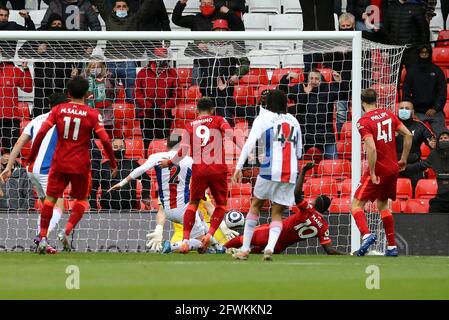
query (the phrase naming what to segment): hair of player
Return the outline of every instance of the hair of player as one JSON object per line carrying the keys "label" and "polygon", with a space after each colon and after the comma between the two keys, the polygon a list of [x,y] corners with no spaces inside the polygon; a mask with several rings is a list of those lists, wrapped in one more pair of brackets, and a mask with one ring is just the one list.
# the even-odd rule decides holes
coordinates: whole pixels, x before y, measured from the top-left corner
{"label": "hair of player", "polygon": [[10,10],[5,6],[0,6],[0,11],[7,11],[8,13],[9,16]]}
{"label": "hair of player", "polygon": [[69,100],[65,93],[61,92],[55,92],[48,97],[49,106],[52,108],[57,105],[59,104],[68,102]]}
{"label": "hair of player", "polygon": [[70,97],[76,99],[80,99],[84,98],[89,88],[89,84],[88,80],[80,76],[77,76],[68,81],[67,86],[67,90]]}
{"label": "hair of player", "polygon": [[167,149],[171,150],[172,149],[178,145],[181,142],[182,138],[180,135],[176,134],[172,134],[168,139],[167,137]]}
{"label": "hair of player", "polygon": [[330,206],[331,202],[331,199],[325,195],[321,195],[317,197],[315,201],[315,209],[322,214],[326,212]]}
{"label": "hair of player", "polygon": [[276,89],[277,90],[272,90],[267,94],[266,99],[266,103],[267,109],[275,113],[282,114],[286,114],[287,112],[287,98],[284,92]]}
{"label": "hair of player", "polygon": [[200,112],[211,111],[215,108],[214,103],[211,98],[207,97],[203,97],[199,99],[197,105],[197,110]]}
{"label": "hair of player", "polygon": [[364,103],[368,104],[372,104],[376,103],[377,99],[377,94],[375,90],[371,88],[366,88],[368,89],[364,89],[361,94],[361,101]]}

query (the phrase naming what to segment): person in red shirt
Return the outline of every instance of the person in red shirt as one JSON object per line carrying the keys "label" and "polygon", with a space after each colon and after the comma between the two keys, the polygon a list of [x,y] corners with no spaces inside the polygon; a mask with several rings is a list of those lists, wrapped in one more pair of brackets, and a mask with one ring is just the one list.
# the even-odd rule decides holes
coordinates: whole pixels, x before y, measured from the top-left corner
{"label": "person in red shirt", "polygon": [[[0,62],[0,112],[1,146],[6,152],[10,152],[15,144],[19,136],[20,121],[22,117],[16,110],[18,103],[18,90],[19,88],[28,93],[33,92],[33,81],[30,71],[26,62],[22,62],[22,68],[15,67],[12,62]],[[1,55],[1,48],[0,50],[0,57]]]}
{"label": "person in red shirt", "polygon": [[41,143],[47,132],[52,126],[56,125],[58,140],[48,178],[47,194],[41,214],[40,234],[41,238],[38,248],[39,254],[44,254],[47,246],[47,232],[53,209],[57,198],[61,198],[67,185],[71,182],[71,196],[76,199],[65,230],[57,236],[62,243],[65,251],[70,251],[71,249],[68,237],[73,229],[81,219],[88,206],[88,196],[90,192],[91,180],[91,162],[89,149],[93,131],[101,139],[104,149],[110,160],[110,164],[114,177],[117,172],[117,165],[109,138],[103,126],[103,120],[98,111],[85,105],[85,98],[88,92],[89,84],[87,80],[78,75],[68,82],[67,87],[71,102],[59,104],[52,109],[46,121],[42,126],[36,137],[27,160],[27,164],[32,164],[36,157]]}
{"label": "person in red shirt", "polygon": [[150,61],[149,65],[138,72],[134,92],[136,101],[137,111],[137,116],[140,120],[145,149],[148,149],[150,142],[154,139],[167,139],[172,121],[172,109],[175,107],[176,99],[181,97],[182,93],[181,87],[178,84],[178,78],[176,70],[170,67],[167,58],[167,48],[155,48],[153,53],[159,60]]}
{"label": "person in red shirt", "polygon": [[[375,90],[368,88],[363,91],[361,96],[362,104],[365,114],[357,121],[357,127],[364,143],[367,155],[368,167],[362,176],[354,195],[351,211],[363,239],[360,249],[356,252],[357,256],[364,256],[372,244],[377,240],[377,236],[371,233],[368,227],[365,214],[363,209],[367,201],[377,201],[377,205],[384,227],[388,244],[386,254],[388,256],[398,256],[394,235],[394,220],[388,205],[388,199],[396,200],[396,188],[399,169],[405,168],[412,143],[412,134],[402,122],[389,110],[377,108],[377,95]],[[397,163],[396,138],[396,131],[404,137],[403,148],[401,159]]]}
{"label": "person in red shirt", "polygon": [[160,161],[161,168],[165,168],[171,166],[176,167],[179,162],[187,155],[189,147],[193,159],[190,198],[190,203],[185,213],[183,221],[184,232],[183,237],[184,240],[180,249],[180,253],[187,253],[189,249],[188,242],[192,228],[195,222],[195,214],[201,199],[205,200],[205,192],[209,188],[216,204],[216,207],[211,218],[209,231],[202,239],[202,243],[199,251],[204,252],[208,248],[210,240],[219,226],[223,219],[227,202],[227,197],[228,189],[227,178],[228,168],[225,162],[225,154],[224,139],[232,135],[232,129],[229,124],[223,117],[213,115],[215,110],[213,101],[210,98],[206,97],[200,99],[197,105],[198,117],[187,125],[184,131],[179,152],[171,159],[167,159]]}

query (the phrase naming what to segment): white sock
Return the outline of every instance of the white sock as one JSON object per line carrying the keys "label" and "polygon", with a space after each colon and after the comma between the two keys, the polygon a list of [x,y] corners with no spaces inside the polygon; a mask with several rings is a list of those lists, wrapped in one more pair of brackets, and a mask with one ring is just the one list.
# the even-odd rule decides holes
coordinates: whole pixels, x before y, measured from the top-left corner
{"label": "white sock", "polygon": [[270,225],[269,230],[269,234],[268,243],[264,250],[265,251],[269,250],[274,253],[274,249],[282,230],[282,222],[280,221],[272,221]]}
{"label": "white sock", "polygon": [[244,229],[243,240],[243,244],[241,248],[241,251],[247,252],[250,250],[251,242],[253,235],[255,227],[258,225],[259,216],[249,212],[246,218]]}
{"label": "white sock", "polygon": [[387,250],[391,250],[397,248],[397,246],[387,246]]}
{"label": "white sock", "polygon": [[362,237],[362,240],[364,240],[372,234],[370,233],[366,234]]}
{"label": "white sock", "polygon": [[55,229],[55,228],[58,224],[63,214],[61,209],[57,207],[54,207],[53,211],[53,215],[50,221],[49,227],[48,229],[48,233],[49,235],[51,231]]}

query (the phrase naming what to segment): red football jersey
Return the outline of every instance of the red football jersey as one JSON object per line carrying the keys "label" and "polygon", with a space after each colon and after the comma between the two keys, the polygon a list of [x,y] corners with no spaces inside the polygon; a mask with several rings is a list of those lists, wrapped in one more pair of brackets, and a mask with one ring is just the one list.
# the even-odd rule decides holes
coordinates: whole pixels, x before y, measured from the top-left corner
{"label": "red football jersey", "polygon": [[56,124],[56,128],[58,136],[58,142],[54,154],[52,165],[57,171],[67,173],[85,173],[91,171],[91,162],[89,149],[90,147],[90,141],[93,137],[93,130],[97,133],[104,130],[102,118],[98,111],[87,106],[71,103],[64,103],[58,105],[52,109],[46,122],[50,126]]}
{"label": "red football jersey", "polygon": [[222,116],[200,116],[186,125],[186,130],[189,136],[189,139],[183,139],[183,144],[189,142],[191,155],[193,159],[192,173],[213,174],[228,172],[228,168],[225,161],[225,156],[224,139],[226,130],[232,130],[228,122]]}
{"label": "red football jersey", "polygon": [[402,122],[391,111],[384,109],[376,109],[364,114],[357,123],[357,127],[363,140],[370,135],[373,137],[375,143],[377,154],[377,158],[375,170],[376,174],[380,176],[390,176],[399,172],[399,168],[397,160],[396,141],[395,134]]}

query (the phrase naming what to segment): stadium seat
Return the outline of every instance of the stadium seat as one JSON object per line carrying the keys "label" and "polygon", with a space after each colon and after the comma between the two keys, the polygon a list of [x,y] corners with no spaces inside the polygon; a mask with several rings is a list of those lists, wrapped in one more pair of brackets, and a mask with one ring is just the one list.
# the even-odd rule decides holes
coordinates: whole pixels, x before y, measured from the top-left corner
{"label": "stadium seat", "polygon": [[298,13],[298,14],[302,12],[301,5],[300,7],[299,1],[295,0],[282,0],[280,1],[281,7],[281,12],[285,14]]}
{"label": "stadium seat", "polygon": [[280,5],[280,1],[278,0],[249,0],[248,3],[248,12],[251,13],[264,13],[279,14],[281,11]]}
{"label": "stadium seat", "polygon": [[347,178],[339,185],[340,187],[339,189],[340,193],[340,197],[344,198],[345,197],[351,197],[352,181],[352,179],[351,178]]}
{"label": "stadium seat", "polygon": [[339,159],[344,159],[351,160],[352,158],[352,143],[349,141],[338,141],[337,140],[336,145],[338,156]]}
{"label": "stadium seat", "polygon": [[338,179],[342,180],[351,177],[351,162],[347,160],[336,159],[330,160],[332,159],[323,159],[318,166],[318,176],[329,176]]}
{"label": "stadium seat", "polygon": [[298,73],[299,74],[299,78],[292,78],[290,82],[292,85],[292,83],[296,83],[303,82],[304,80],[304,72],[302,68],[278,68],[273,70],[273,72],[270,83],[273,85],[278,85],[282,77],[286,74],[290,72]]}
{"label": "stadium seat", "polygon": [[340,132],[340,139],[342,140],[351,141],[352,139],[352,122],[350,121],[346,121],[343,125]]}
{"label": "stadium seat", "polygon": [[125,156],[126,158],[135,159],[140,159],[144,157],[144,149],[143,140],[141,139],[125,139]]}
{"label": "stadium seat", "polygon": [[336,197],[332,199],[331,204],[329,208],[329,212],[330,214],[351,213],[351,206],[352,202],[350,198],[347,197],[343,198],[338,198]]}
{"label": "stadium seat", "polygon": [[445,67],[449,67],[449,48],[443,47],[437,47],[432,49],[432,61],[439,66],[443,68]]}
{"label": "stadium seat", "polygon": [[248,213],[251,206],[251,202],[250,197],[246,196],[247,197],[243,196],[244,197],[235,197],[229,198],[227,202],[226,211],[235,210],[237,210],[243,213]]}
{"label": "stadium seat", "polygon": [[322,77],[323,78],[325,82],[333,82],[333,78],[332,74],[333,70],[330,68],[317,68],[317,70],[321,73]]}
{"label": "stadium seat", "polygon": [[176,70],[178,78],[178,84],[183,87],[187,87],[191,85],[192,81],[192,68],[177,68]]}
{"label": "stadium seat", "polygon": [[[315,177],[317,171],[318,165],[316,162],[314,166],[311,170],[307,171],[306,176],[305,174],[305,179],[309,179]],[[298,160],[298,169],[300,170],[308,163],[312,161],[310,160]]]}
{"label": "stadium seat", "polygon": [[[261,68],[272,69],[279,68],[280,66],[280,58],[279,53],[271,50],[254,50],[250,51],[249,56],[250,64],[251,68]],[[264,84],[268,84],[268,80],[267,82]]]}
{"label": "stadium seat", "polygon": [[403,206],[402,204],[403,202],[405,207],[405,201],[401,201],[400,199],[397,199],[394,201],[389,200],[389,206],[391,209],[392,213],[401,213],[403,210]]}
{"label": "stadium seat", "polygon": [[279,14],[277,15],[273,15],[269,16],[269,24],[271,27],[271,31],[299,31],[303,29],[303,22],[302,15],[300,14]]}
{"label": "stadium seat", "polygon": [[114,125],[113,136],[119,138],[123,137],[128,138],[132,137],[135,117],[135,107],[133,104],[123,103],[117,103],[112,105],[113,109],[114,117]]}
{"label": "stadium seat", "polygon": [[304,68],[303,54],[298,54],[298,52],[296,51],[290,51],[292,52],[287,51],[281,58],[282,66],[284,68]]}
{"label": "stadium seat", "polygon": [[338,197],[338,185],[335,179],[328,177],[322,177],[309,179],[304,183],[304,197],[314,197],[319,195],[324,194],[330,197]]}
{"label": "stadium seat", "polygon": [[427,145],[423,143],[420,147],[421,155],[421,159],[426,159],[429,155],[431,151],[431,150]]}
{"label": "stadium seat", "polygon": [[256,97],[254,91],[254,90],[251,86],[243,85],[238,85],[234,87],[234,98],[236,102],[237,105],[242,106],[255,105],[256,103]]}
{"label": "stadium seat", "polygon": [[394,84],[373,84],[372,87],[376,92],[378,96],[378,104],[383,107],[387,106],[391,103],[392,97],[397,97],[396,92],[397,94],[397,86]]}
{"label": "stadium seat", "polygon": [[317,148],[315,147],[311,147],[304,153],[303,158],[305,160],[313,160],[316,162],[318,162],[322,160],[323,156],[322,152]]}
{"label": "stadium seat", "polygon": [[418,182],[415,189],[415,198],[418,199],[431,199],[435,197],[437,193],[438,187],[436,179],[422,179],[418,181]]}
{"label": "stadium seat", "polygon": [[165,139],[155,139],[151,141],[148,148],[148,156],[150,156],[152,154],[162,152],[166,152],[167,150],[167,143]]}
{"label": "stadium seat", "polygon": [[411,199],[413,196],[413,191],[411,181],[409,178],[398,178],[396,188],[397,198],[402,199]]}
{"label": "stadium seat", "polygon": [[268,85],[269,81],[267,70],[264,68],[250,68],[249,72],[243,76],[238,80],[238,84],[241,85],[251,85],[253,86]]}
{"label": "stadium seat", "polygon": [[269,15],[262,13],[248,13],[243,15],[243,20],[246,32],[247,31],[269,31]]}
{"label": "stadium seat", "polygon": [[252,185],[249,183],[235,184],[231,183],[229,186],[229,192],[231,197],[237,197],[247,195],[245,196],[250,196],[252,193]]}
{"label": "stadium seat", "polygon": [[437,40],[441,41],[442,40],[448,40],[448,41],[437,42],[436,45],[436,47],[449,47],[449,34],[449,30],[441,30],[438,34],[438,36]]}
{"label": "stadium seat", "polygon": [[429,211],[429,199],[408,199],[405,204],[404,213],[428,213]]}
{"label": "stadium seat", "polygon": [[426,171],[427,180],[428,179],[436,179],[436,174],[434,170],[430,168],[429,167]]}
{"label": "stadium seat", "polygon": [[186,94],[186,102],[189,103],[189,102],[196,103],[202,96],[199,86],[195,85],[191,85],[193,86],[188,87]]}
{"label": "stadium seat", "polygon": [[197,114],[197,112],[196,103],[192,102],[189,103],[179,104],[173,111],[175,119],[195,119]]}
{"label": "stadium seat", "polygon": [[17,107],[13,108],[13,115],[21,119],[25,119],[29,120],[30,118],[30,112],[29,103],[27,102],[18,102],[18,103]]}

